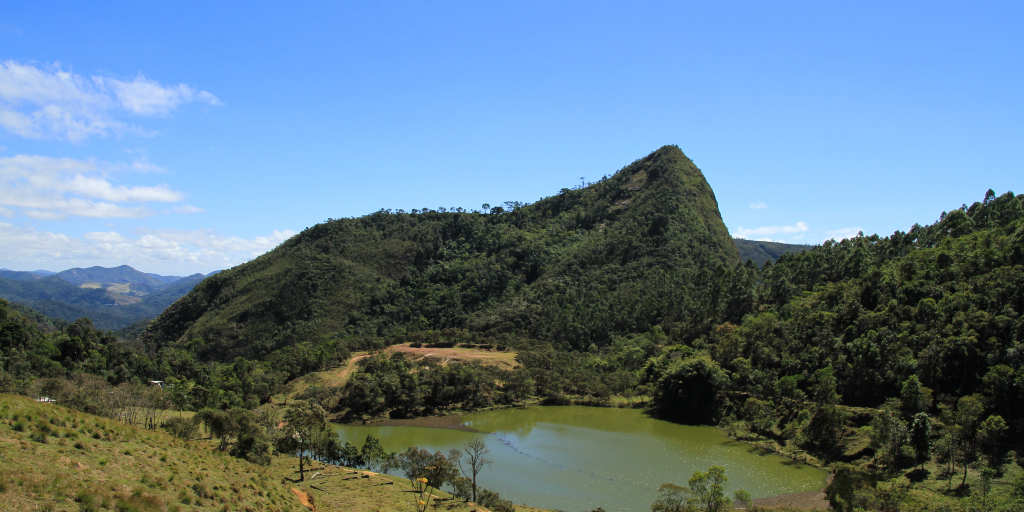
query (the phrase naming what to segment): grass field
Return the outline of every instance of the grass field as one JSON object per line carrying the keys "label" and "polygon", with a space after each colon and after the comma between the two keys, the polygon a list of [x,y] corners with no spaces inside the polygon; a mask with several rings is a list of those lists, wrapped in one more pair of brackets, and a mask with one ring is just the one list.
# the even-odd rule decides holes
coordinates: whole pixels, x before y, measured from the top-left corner
{"label": "grass field", "polygon": [[[63,511],[72,512],[113,510],[118,512],[251,511],[306,511],[294,489],[312,496],[319,511],[344,510],[391,512],[412,511],[416,495],[406,479],[316,464],[304,482],[298,482],[296,458],[276,455],[267,468],[228,456],[208,441],[183,442],[159,431],[146,430],[50,404],[43,404],[21,396],[0,394],[0,511]],[[456,500],[444,492],[434,492],[439,499],[437,510],[465,511],[486,509]],[[519,506],[516,510],[536,510]]]}

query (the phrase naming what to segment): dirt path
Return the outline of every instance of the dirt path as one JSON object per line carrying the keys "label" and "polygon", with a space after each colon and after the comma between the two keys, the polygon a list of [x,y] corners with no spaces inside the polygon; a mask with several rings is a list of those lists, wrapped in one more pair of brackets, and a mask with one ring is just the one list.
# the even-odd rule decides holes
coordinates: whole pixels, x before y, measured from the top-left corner
{"label": "dirt path", "polygon": [[347,382],[348,378],[354,370],[358,360],[368,357],[368,354],[363,354],[351,358],[346,367],[342,371],[338,373],[336,377],[339,381],[339,385],[343,385]]}

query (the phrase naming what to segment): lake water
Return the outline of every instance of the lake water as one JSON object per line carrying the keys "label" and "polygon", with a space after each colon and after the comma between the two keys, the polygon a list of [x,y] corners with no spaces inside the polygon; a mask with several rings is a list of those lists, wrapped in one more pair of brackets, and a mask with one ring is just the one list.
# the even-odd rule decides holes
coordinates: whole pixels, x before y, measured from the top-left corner
{"label": "lake water", "polygon": [[609,511],[649,511],[660,484],[669,482],[684,486],[695,471],[705,471],[712,465],[723,466],[729,479],[727,493],[742,487],[755,498],[821,489],[825,482],[826,472],[773,455],[762,455],[748,445],[730,440],[722,431],[713,427],[680,425],[650,418],[640,410],[575,406],[546,406],[489,411],[463,416],[464,425],[481,433],[451,429],[399,426],[378,427],[334,425],[342,438],[360,447],[369,433],[380,439],[385,449],[400,452],[411,446],[447,453],[452,448],[461,448],[473,438],[480,437],[489,448],[493,464],[478,476],[478,484],[516,503],[568,512],[584,512],[600,506]]}

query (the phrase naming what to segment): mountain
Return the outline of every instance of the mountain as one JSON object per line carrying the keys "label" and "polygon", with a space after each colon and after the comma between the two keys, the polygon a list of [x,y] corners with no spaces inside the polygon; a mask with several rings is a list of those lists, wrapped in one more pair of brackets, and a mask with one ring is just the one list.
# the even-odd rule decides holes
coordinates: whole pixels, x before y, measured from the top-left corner
{"label": "mountain", "polygon": [[26,281],[33,281],[39,279],[39,276],[34,275],[30,272],[14,271],[6,269],[0,269],[0,278],[4,278],[8,279]]}
{"label": "mountain", "polygon": [[752,260],[760,267],[767,261],[775,262],[781,256],[786,253],[801,252],[813,248],[811,245],[789,244],[774,242],[757,241],[735,238],[734,242],[739,252],[742,261]]}
{"label": "mountain", "polygon": [[161,282],[166,283],[170,283],[182,279],[182,276],[163,276],[158,274],[152,273],[147,273],[145,274]]}
{"label": "mountain", "polygon": [[358,218],[330,220],[307,229],[258,259],[211,276],[157,318],[142,337],[157,347],[180,341],[203,339],[200,358],[230,360],[237,356],[259,357],[301,341],[319,342],[349,336],[387,336],[455,328],[491,334],[513,332],[584,349],[594,343],[604,344],[616,333],[643,332],[661,323],[678,330],[690,330],[710,318],[702,311],[717,304],[699,299],[719,267],[732,268],[740,263],[738,252],[721,218],[715,196],[700,170],[676,146],[666,146],[589,186],[566,190],[532,204],[513,202],[484,211],[414,210],[410,213],[383,210]]}
{"label": "mountain", "polygon": [[24,305],[46,316],[71,322],[82,317],[89,317],[98,328],[116,330],[142,320],[154,318],[169,305],[192,289],[196,284],[206,278],[201,274],[196,274],[171,283],[161,284],[160,288],[150,288],[146,285],[139,285],[152,290],[148,293],[134,292],[120,293],[116,287],[105,288],[101,286],[87,287],[77,286],[64,280],[59,274],[37,279],[12,279],[0,272],[0,298]]}
{"label": "mountain", "polygon": [[139,284],[155,288],[159,288],[168,282],[152,275],[141,272],[127,265],[122,265],[118,267],[108,268],[96,266],[88,268],[73,268],[57,273],[56,276],[70,283],[77,284],[101,283],[106,284]]}

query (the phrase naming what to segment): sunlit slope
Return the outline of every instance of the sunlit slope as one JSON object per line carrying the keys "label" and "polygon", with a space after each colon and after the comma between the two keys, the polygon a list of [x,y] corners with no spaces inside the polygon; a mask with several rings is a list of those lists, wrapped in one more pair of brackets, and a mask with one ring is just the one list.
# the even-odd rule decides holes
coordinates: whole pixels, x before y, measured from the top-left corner
{"label": "sunlit slope", "polygon": [[667,146],[585,188],[567,189],[529,205],[509,203],[485,213],[428,210],[396,213],[382,211],[359,218],[331,220],[307,229],[258,259],[208,278],[157,318],[143,337],[158,346],[187,342],[202,358],[229,360],[237,356],[260,357],[278,348],[302,341],[348,336],[385,336],[401,329],[407,332],[449,328],[518,333],[581,347],[602,343],[617,333],[645,331],[669,317],[682,318],[699,303],[700,277],[718,266],[738,264],[738,252],[721,219],[715,196],[700,170],[676,146]]}
{"label": "sunlit slope", "polygon": [[185,443],[160,432],[142,429],[55,405],[39,403],[25,397],[0,394],[0,511],[49,510],[59,511],[114,510],[160,511],[167,510],[211,510],[296,511],[303,509],[281,480],[281,468],[265,468],[227,455],[202,442]]}

